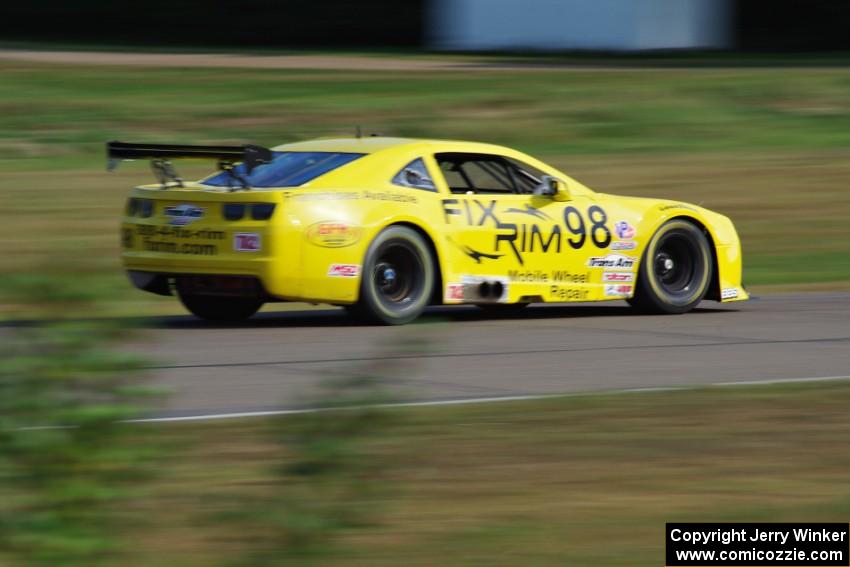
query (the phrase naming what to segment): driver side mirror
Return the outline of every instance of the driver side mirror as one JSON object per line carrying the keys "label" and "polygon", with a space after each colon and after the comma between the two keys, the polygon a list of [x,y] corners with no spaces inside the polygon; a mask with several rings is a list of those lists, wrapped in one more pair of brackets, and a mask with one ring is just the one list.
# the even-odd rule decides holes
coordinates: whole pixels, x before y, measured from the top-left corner
{"label": "driver side mirror", "polygon": [[552,176],[544,176],[542,179],[542,190],[540,194],[551,196],[554,201],[567,201],[571,198],[565,182]]}

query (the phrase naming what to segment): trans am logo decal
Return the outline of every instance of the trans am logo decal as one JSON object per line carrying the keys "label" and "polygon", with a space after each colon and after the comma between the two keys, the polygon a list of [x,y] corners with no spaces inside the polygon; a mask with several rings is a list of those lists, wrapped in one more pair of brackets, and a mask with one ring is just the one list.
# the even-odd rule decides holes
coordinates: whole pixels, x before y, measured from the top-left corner
{"label": "trans am logo decal", "polygon": [[617,254],[610,254],[603,257],[592,257],[588,259],[587,266],[592,268],[619,269],[633,269],[636,263],[636,259],[634,257],[630,257]]}

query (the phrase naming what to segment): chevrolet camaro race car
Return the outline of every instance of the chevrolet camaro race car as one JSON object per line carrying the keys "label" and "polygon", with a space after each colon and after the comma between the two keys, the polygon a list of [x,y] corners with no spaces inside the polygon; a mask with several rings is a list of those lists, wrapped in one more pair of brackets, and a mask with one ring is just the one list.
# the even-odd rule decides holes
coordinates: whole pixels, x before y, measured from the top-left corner
{"label": "chevrolet camaro race car", "polygon": [[[149,159],[160,183],[136,187],[128,201],[122,225],[123,263],[134,286],[151,293],[178,296],[190,313],[208,320],[238,320],[250,317],[266,302],[297,301],[342,305],[358,316],[386,324],[402,324],[417,318],[428,304],[473,304],[492,309],[514,309],[536,302],[574,302],[624,300],[643,312],[684,313],[705,299],[726,302],[748,299],[741,281],[742,265],[740,241],[731,221],[722,215],[685,202],[598,194],[555,168],[515,150],[481,143],[375,137],[305,141],[268,149],[257,146],[213,146],[107,143],[107,154],[111,168],[124,159]],[[218,159],[218,172],[195,183],[181,180],[171,163],[178,158]]]}

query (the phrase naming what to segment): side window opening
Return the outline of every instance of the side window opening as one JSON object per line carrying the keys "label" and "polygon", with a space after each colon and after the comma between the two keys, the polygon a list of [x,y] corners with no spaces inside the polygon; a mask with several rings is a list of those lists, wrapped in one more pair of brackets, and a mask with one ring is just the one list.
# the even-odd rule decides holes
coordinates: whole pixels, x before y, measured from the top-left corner
{"label": "side window opening", "polygon": [[543,181],[544,173],[526,164],[511,158],[506,158],[508,162],[512,167],[512,171],[518,188],[520,193],[533,193],[534,189],[539,186]]}
{"label": "side window opening", "polygon": [[464,193],[473,189],[471,182],[463,171],[458,163],[446,160],[439,162],[440,169],[444,176],[446,182],[452,193]]}
{"label": "side window opening", "polygon": [[463,170],[471,181],[476,191],[480,193],[514,193],[515,189],[508,172],[507,168],[504,164],[494,160],[477,160],[465,162],[462,166]]}
{"label": "side window opening", "polygon": [[424,162],[421,158],[417,158],[408,164],[397,173],[392,179],[392,183],[399,186],[425,190],[430,191],[436,191],[436,187],[426,167]]}
{"label": "side window opening", "polygon": [[464,153],[444,153],[434,155],[448,186],[453,193],[465,193],[470,191],[483,194],[531,194],[542,181],[544,173],[531,166],[512,158],[499,155]]}

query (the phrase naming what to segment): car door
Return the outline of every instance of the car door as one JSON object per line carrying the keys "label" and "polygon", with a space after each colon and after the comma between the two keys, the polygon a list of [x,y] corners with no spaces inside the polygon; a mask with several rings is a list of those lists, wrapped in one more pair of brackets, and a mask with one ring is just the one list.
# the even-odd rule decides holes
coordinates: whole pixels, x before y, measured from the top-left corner
{"label": "car door", "polygon": [[443,215],[452,249],[451,260],[455,279],[446,291],[467,302],[575,301],[591,299],[592,271],[588,265],[595,248],[606,247],[612,238],[601,208],[569,198],[564,202],[540,193],[545,180],[544,172],[506,155],[455,153],[434,154],[443,182],[452,196],[443,199]]}

